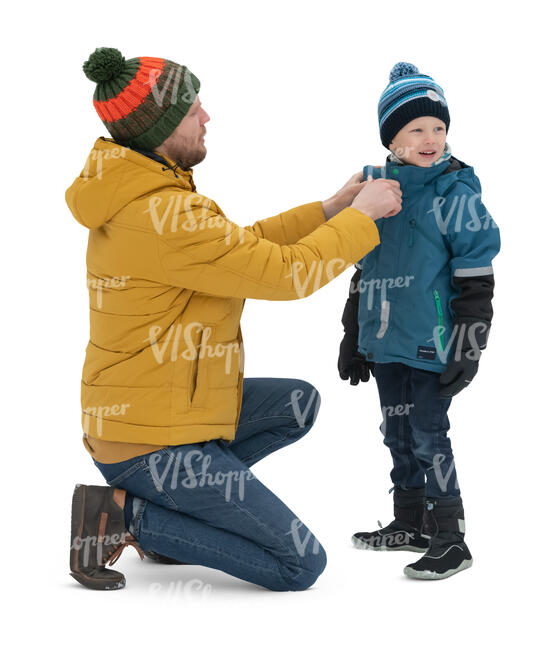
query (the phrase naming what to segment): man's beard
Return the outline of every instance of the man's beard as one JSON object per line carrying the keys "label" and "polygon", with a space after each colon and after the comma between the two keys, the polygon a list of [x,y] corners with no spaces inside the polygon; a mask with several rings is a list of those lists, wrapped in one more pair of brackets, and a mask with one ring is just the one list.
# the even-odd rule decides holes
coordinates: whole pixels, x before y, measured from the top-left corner
{"label": "man's beard", "polygon": [[170,157],[177,162],[182,169],[187,170],[198,164],[204,160],[207,152],[205,148],[199,148],[193,151],[192,150],[171,152]]}

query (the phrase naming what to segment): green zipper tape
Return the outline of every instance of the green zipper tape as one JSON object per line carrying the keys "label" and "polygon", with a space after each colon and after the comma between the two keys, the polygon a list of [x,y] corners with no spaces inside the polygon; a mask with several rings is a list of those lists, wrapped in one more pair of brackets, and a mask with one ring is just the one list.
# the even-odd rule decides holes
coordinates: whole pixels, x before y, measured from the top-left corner
{"label": "green zipper tape", "polygon": [[[443,326],[443,313],[439,293],[435,288],[433,293],[435,301],[438,320],[438,325],[441,329]],[[440,350],[444,351],[444,341],[443,332],[440,328],[440,333],[439,340]]]}

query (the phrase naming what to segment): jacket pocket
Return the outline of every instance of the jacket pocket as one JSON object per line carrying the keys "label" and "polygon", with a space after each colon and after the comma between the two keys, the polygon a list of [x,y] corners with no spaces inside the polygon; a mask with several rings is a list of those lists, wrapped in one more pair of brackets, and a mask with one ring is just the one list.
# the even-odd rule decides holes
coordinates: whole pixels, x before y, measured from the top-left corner
{"label": "jacket pocket", "polygon": [[444,350],[444,321],[443,312],[440,295],[438,290],[434,288],[433,292],[436,314],[438,329],[438,338],[440,352]]}
{"label": "jacket pocket", "polygon": [[191,407],[196,408],[205,404],[208,390],[208,365],[209,361],[208,340],[212,332],[212,327],[204,327],[201,332],[200,342],[193,365],[191,384]]}

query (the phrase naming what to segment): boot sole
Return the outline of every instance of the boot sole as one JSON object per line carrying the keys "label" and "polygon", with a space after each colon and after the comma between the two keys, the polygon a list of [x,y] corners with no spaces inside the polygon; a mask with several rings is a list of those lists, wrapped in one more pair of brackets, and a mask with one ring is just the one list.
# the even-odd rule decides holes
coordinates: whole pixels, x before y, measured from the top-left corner
{"label": "boot sole", "polygon": [[[116,590],[125,587],[126,583],[124,575],[121,579],[110,581],[99,578],[94,578],[80,572],[70,571],[69,575],[82,585],[90,589],[99,590]],[[83,496],[85,487],[81,485],[74,490],[72,501],[71,528],[71,547],[74,540],[80,533],[78,529],[78,523],[81,522],[83,515],[84,501]],[[73,562],[73,548],[70,552],[71,559]]]}
{"label": "boot sole", "polygon": [[447,578],[463,570],[470,568],[474,562],[471,558],[467,560],[463,560],[457,568],[451,569],[443,573],[439,573],[431,571],[418,571],[408,566],[404,568],[404,574],[409,577],[414,579],[433,580],[439,580]]}
{"label": "boot sole", "polygon": [[104,579],[97,579],[89,577],[82,573],[70,572],[70,575],[78,582],[82,585],[90,589],[97,590],[116,590],[124,588],[126,585],[125,577],[117,581],[112,582],[108,582]]}
{"label": "boot sole", "polygon": [[413,546],[407,545],[396,547],[388,547],[384,545],[380,546],[373,546],[361,540],[354,535],[351,539],[354,546],[358,549],[364,550],[383,551],[408,551],[421,553],[425,553],[429,548],[421,548]]}

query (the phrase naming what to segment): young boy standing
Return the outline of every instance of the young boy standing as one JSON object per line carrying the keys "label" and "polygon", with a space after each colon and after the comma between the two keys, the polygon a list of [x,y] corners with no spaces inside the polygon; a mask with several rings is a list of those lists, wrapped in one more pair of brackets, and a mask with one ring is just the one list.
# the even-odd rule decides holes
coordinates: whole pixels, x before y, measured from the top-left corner
{"label": "young boy standing", "polygon": [[390,150],[385,167],[364,167],[364,179],[385,177],[399,181],[403,195],[403,208],[395,217],[378,222],[381,243],[357,264],[342,320],[345,330],[338,363],[341,379],[350,379],[353,386],[369,379],[370,371],[376,379],[383,415],[381,430],[393,460],[394,519],[388,526],[369,533],[356,533],[352,540],[358,548],[424,552],[423,557],[403,569],[408,577],[423,579],[443,579],[472,565],[472,557],[464,539],[464,513],[448,431],[450,426],[447,413],[452,397],[469,384],[477,372],[481,351],[485,348],[493,314],[492,305],[494,282],[492,262],[500,247],[499,230],[481,200],[481,185],[472,167],[455,158],[445,140],[451,119],[442,88],[410,63],[396,63],[390,74],[390,83],[383,92],[378,107],[380,135],[383,145]]}

